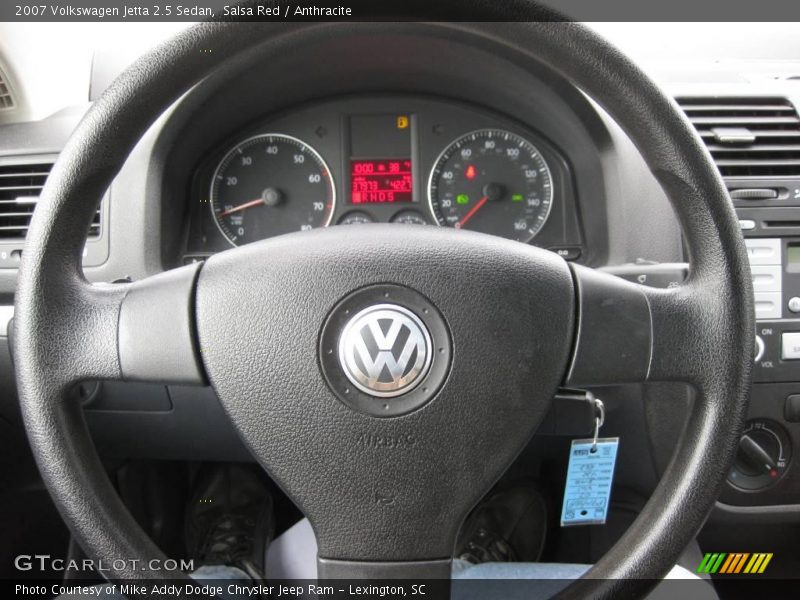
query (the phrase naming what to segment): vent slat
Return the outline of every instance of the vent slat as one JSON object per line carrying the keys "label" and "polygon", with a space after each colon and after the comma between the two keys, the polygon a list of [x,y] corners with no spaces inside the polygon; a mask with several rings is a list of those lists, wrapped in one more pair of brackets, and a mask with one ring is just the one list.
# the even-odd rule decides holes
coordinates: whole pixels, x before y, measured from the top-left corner
{"label": "vent slat", "polygon": [[692,123],[696,125],[705,125],[709,124],[718,125],[756,125],[767,124],[771,125],[778,124],[795,124],[800,123],[800,118],[793,116],[778,117],[770,116],[715,116],[693,117],[688,117]]}
{"label": "vent slat", "polygon": [[733,107],[752,105],[760,107],[793,106],[785,97],[779,96],[707,96],[703,97],[681,97],[676,100],[681,106],[688,105],[706,106],[707,105],[723,105]]}
{"label": "vent slat", "polygon": [[704,97],[700,98],[678,98],[677,101],[705,143],[722,175],[727,177],[746,176],[768,176],[791,177],[800,176],[800,118],[793,104],[785,98],[775,97]]}
{"label": "vent slat", "polygon": [[761,112],[780,112],[791,113],[795,110],[789,105],[777,106],[769,106],[750,104],[752,105],[735,105],[713,104],[708,105],[692,104],[682,104],[682,107],[685,112],[700,112],[704,113],[709,112],[740,112],[744,111]]}
{"label": "vent slat", "polygon": [[[34,172],[30,173],[25,173],[24,176],[27,177],[39,177],[46,178],[49,174],[49,172]],[[0,173],[0,179],[1,181],[3,178],[18,177],[22,176],[18,173]]]}
{"label": "vent slat", "polygon": [[[795,138],[800,137],[800,129],[798,130],[759,130],[755,131],[758,138]],[[712,131],[704,129],[699,129],[698,132],[703,138],[715,138],[715,135]]]}
{"label": "vent slat", "polygon": [[31,210],[31,212],[19,212],[13,213],[15,212],[3,213],[2,216],[3,218],[26,217],[30,218],[29,217],[33,214]]}
{"label": "vent slat", "polygon": [[731,145],[727,145],[707,144],[708,149],[712,152],[730,152],[734,153],[753,152],[800,152],[800,144],[786,144],[764,145],[743,145],[739,147]]}
{"label": "vent slat", "polygon": [[[776,166],[789,166],[796,165],[800,166],[800,158],[795,159],[763,159],[759,160],[759,165]],[[751,166],[753,161],[748,159],[731,159],[721,158],[719,159],[715,159],[716,164],[721,167],[728,166]]]}
{"label": "vent slat", "polygon": [[[19,165],[0,165],[0,241],[24,240],[26,234],[41,191],[52,166],[51,164],[23,164]],[[94,238],[99,237],[101,232],[101,212],[99,208],[92,220],[89,231],[89,237]]]}
{"label": "vent slat", "polygon": [[15,186],[0,186],[0,193],[9,190],[36,190],[38,191],[42,189],[43,185],[19,185]]}

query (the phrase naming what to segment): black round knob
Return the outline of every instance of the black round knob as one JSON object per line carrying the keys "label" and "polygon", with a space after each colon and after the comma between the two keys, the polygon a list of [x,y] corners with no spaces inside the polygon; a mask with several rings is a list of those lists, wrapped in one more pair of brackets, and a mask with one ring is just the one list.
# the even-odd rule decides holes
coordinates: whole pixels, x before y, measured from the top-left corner
{"label": "black round knob", "polygon": [[776,422],[766,419],[757,419],[747,423],[738,447],[735,461],[728,478],[729,482],[737,488],[750,491],[759,491],[767,488],[778,482],[786,471],[791,457],[792,448],[790,439],[784,428]]}
{"label": "black round knob", "polygon": [[743,435],[740,441],[736,461],[740,471],[745,475],[755,476],[770,472],[776,467],[780,451],[776,438],[768,433],[761,431],[753,431]]}

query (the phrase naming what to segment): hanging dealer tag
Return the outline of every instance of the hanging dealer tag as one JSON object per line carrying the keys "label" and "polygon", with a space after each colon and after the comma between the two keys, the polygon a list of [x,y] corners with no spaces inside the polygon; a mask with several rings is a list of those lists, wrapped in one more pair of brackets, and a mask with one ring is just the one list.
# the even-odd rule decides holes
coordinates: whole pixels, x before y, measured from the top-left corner
{"label": "hanging dealer tag", "polygon": [[595,524],[602,524],[606,522],[616,459],[620,438],[599,438],[598,434],[604,420],[604,411],[602,403],[597,399],[598,414],[595,421],[594,435],[592,439],[573,440],[570,449],[569,462],[561,518],[561,526]]}

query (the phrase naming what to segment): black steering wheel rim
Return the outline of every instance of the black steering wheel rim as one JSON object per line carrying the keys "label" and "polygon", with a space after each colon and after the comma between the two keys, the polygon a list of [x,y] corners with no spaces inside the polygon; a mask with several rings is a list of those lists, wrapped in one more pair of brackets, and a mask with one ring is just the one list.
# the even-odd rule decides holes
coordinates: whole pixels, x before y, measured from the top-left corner
{"label": "black steering wheel rim", "polygon": [[[688,381],[698,394],[681,446],[644,511],[616,546],[580,580],[563,592],[563,597],[638,595],[651,584],[636,578],[658,578],[666,572],[701,525],[713,504],[734,453],[745,414],[750,381],[754,327],[749,269],[738,225],[722,182],[701,142],[673,103],[628,60],[584,27],[565,23],[484,23],[467,25],[431,24],[429,30],[446,35],[448,31],[481,36],[512,52],[540,62],[563,75],[600,103],[625,129],[668,194],[681,223],[692,260],[691,278],[678,289],[647,294],[653,329],[653,352],[646,379]],[[138,139],[157,116],[190,87],[230,57],[244,51],[276,52],[306,34],[363,27],[391,27],[386,24],[322,24],[273,26],[268,29],[261,25],[208,23],[197,26],[137,62],[97,101],[73,134],[52,171],[30,228],[18,282],[14,343],[19,394],[29,438],[43,477],[62,515],[86,551],[96,557],[161,557],[161,552],[140,529],[116,495],[103,470],[84,425],[80,407],[65,400],[69,388],[78,378],[118,379],[123,377],[117,343],[121,301],[129,292],[127,286],[90,286],[81,273],[80,260],[86,229],[98,201]],[[128,569],[112,572],[115,579],[175,577],[161,573]],[[144,102],[141,91],[152,90]],[[211,55],[199,50],[213,46]]]}

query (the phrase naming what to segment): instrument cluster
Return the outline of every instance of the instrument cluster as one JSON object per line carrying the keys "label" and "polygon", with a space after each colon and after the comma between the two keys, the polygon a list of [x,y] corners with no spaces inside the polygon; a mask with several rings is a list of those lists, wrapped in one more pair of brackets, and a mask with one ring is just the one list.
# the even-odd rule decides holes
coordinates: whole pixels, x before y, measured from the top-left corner
{"label": "instrument cluster", "polygon": [[572,261],[582,254],[582,240],[573,183],[567,160],[550,141],[538,135],[534,128],[467,105],[434,99],[382,96],[371,98],[350,98],[307,106],[256,124],[211,149],[197,170],[193,181],[190,227],[184,261],[200,260],[214,252],[291,232],[330,226],[361,226],[377,222],[465,229],[550,248]]}

